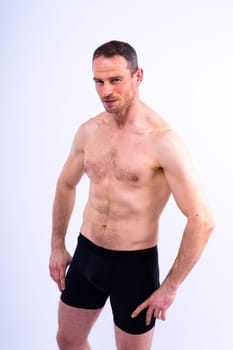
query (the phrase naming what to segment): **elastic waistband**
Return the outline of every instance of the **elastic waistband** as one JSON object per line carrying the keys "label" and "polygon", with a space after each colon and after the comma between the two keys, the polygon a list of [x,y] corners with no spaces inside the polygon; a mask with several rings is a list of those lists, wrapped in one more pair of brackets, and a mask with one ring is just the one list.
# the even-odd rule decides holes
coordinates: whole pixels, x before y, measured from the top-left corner
{"label": "elastic waistband", "polygon": [[156,246],[149,248],[138,250],[115,250],[107,249],[97,245],[91,241],[87,238],[80,232],[79,236],[78,237],[78,244],[81,246],[85,246],[85,247],[90,249],[98,255],[104,256],[119,257],[123,258],[124,257],[131,257],[135,256],[140,257],[138,256],[144,257],[153,256],[158,253],[157,252],[157,246]]}

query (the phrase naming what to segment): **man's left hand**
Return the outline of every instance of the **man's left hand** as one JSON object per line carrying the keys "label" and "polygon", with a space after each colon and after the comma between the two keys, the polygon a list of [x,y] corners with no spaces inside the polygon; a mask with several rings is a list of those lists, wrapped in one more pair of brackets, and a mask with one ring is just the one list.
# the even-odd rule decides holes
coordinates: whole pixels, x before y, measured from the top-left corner
{"label": "man's left hand", "polygon": [[169,307],[173,302],[175,298],[176,294],[176,290],[171,290],[171,289],[167,287],[166,283],[164,283],[161,287],[154,292],[151,296],[136,308],[133,312],[131,316],[133,318],[137,317],[140,312],[147,308],[148,309],[146,315],[146,324],[149,325],[153,316],[158,319],[162,320],[166,320],[166,312]]}

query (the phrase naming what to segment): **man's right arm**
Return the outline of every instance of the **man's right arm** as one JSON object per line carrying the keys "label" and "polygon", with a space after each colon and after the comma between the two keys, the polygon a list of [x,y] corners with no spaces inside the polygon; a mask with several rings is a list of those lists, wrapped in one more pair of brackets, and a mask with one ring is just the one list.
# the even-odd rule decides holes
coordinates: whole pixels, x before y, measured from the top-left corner
{"label": "man's right arm", "polygon": [[57,284],[60,290],[64,290],[65,286],[65,272],[67,267],[71,261],[71,257],[65,246],[65,236],[75,201],[76,190],[76,186],[80,180],[84,172],[84,141],[85,137],[84,128],[81,126],[76,135],[68,158],[59,177],[57,184],[53,207],[52,230],[50,264],[49,262],[50,275]]}

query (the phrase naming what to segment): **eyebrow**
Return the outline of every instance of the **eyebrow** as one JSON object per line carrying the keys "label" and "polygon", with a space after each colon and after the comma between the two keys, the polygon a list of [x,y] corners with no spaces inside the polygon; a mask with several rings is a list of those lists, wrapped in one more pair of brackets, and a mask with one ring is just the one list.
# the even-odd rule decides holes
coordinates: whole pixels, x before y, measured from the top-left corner
{"label": "eyebrow", "polygon": [[96,77],[93,77],[93,80],[96,81],[104,81]]}
{"label": "eyebrow", "polygon": [[[123,78],[123,77],[119,75],[117,76],[112,76],[105,80],[121,79]],[[99,81],[103,82],[103,80],[97,77],[93,77],[94,82],[95,81]]]}

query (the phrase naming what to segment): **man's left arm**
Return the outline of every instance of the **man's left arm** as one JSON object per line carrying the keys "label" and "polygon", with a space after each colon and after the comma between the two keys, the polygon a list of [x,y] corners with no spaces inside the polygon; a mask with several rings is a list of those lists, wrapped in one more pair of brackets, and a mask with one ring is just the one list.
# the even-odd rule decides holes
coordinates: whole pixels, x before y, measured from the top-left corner
{"label": "man's left arm", "polygon": [[198,261],[214,228],[214,220],[207,200],[186,148],[178,136],[173,132],[169,132],[161,141],[157,148],[157,153],[166,178],[177,205],[186,217],[187,221],[182,238],[177,256],[167,276],[159,288],[143,303],[137,307],[132,314],[132,317],[136,317],[143,309],[147,308],[146,324],[149,324],[152,316],[164,320],[166,319],[166,312],[168,308],[173,302],[178,288]]}

